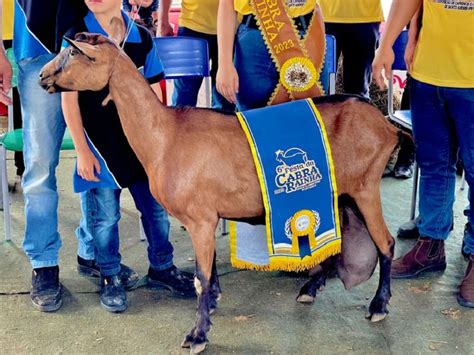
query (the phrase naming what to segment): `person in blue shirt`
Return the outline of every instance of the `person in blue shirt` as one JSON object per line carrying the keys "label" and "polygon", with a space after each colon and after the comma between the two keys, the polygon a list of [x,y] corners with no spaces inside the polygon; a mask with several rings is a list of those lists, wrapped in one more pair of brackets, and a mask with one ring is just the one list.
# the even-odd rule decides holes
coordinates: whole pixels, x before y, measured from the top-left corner
{"label": "person in blue shirt", "polygon": [[[104,104],[109,91],[107,86],[99,91],[69,92],[62,93],[62,105],[65,119],[76,147],[77,157],[76,171],[74,177],[74,190],[82,193],[88,214],[83,218],[81,228],[92,231],[96,252],[96,261],[100,268],[101,276],[100,302],[105,309],[112,312],[123,312],[128,306],[125,290],[120,277],[120,261],[118,227],[120,216],[120,196],[123,188],[128,188],[141,215],[142,222],[148,242],[148,255],[150,266],[148,273],[149,286],[166,287],[181,296],[190,297],[195,295],[192,276],[177,269],[173,264],[173,248],[168,239],[170,227],[167,213],[156,201],[151,194],[147,177],[143,168],[130,146],[124,134],[115,104],[111,100]],[[151,36],[145,28],[134,23],[120,10],[121,0],[105,0],[99,1],[85,0],[89,11],[82,21],[68,31],[65,37],[73,38],[79,32],[88,32],[106,35],[111,33],[111,20],[115,17],[123,20],[126,30],[122,38],[123,49],[138,68],[143,68],[143,74],[159,98],[161,97],[159,82],[163,77],[163,70]],[[139,105],[139,102],[131,102],[130,105]]]}

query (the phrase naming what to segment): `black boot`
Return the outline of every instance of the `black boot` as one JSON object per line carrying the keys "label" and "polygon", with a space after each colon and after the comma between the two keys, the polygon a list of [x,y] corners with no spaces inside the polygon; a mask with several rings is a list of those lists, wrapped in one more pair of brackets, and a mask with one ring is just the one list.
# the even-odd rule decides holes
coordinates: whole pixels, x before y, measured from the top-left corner
{"label": "black boot", "polygon": [[188,298],[192,297],[196,297],[196,293],[194,285],[193,275],[190,273],[181,271],[174,266],[167,269],[158,271],[151,268],[149,268],[148,275],[148,287],[154,289],[163,288],[167,289],[171,291],[176,295]]}
{"label": "black boot", "polygon": [[59,309],[62,305],[62,286],[59,281],[59,269],[58,265],[53,267],[48,267],[33,269],[32,276],[32,286],[30,294],[32,303],[36,309],[45,312],[53,312]]}
{"label": "black boot", "polygon": [[[94,260],[86,260],[77,255],[77,260],[78,264],[77,267],[78,273],[82,276],[88,277],[99,278],[101,274],[100,273],[100,269]],[[132,269],[124,264],[120,264],[121,269],[119,273],[120,278],[126,290],[133,288],[140,278],[137,272]]]}
{"label": "black boot", "polygon": [[102,276],[101,279],[100,302],[103,308],[110,312],[116,313],[125,311],[128,307],[128,303],[127,298],[124,287],[121,280],[116,274],[112,276]]}

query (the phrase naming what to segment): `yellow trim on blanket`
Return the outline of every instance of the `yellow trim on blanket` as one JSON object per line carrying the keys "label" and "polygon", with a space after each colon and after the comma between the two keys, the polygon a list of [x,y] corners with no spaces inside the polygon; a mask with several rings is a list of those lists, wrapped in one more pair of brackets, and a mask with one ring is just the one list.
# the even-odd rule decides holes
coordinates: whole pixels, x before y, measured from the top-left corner
{"label": "yellow trim on blanket", "polygon": [[262,196],[265,212],[265,219],[267,239],[267,243],[269,254],[273,249],[272,238],[268,237],[272,235],[271,231],[270,216],[270,207],[268,203],[266,186],[263,172],[261,166],[259,157],[254,142],[253,138],[245,120],[240,112],[237,112],[237,116],[243,130],[247,138],[249,144],[256,169],[259,182],[261,188]]}

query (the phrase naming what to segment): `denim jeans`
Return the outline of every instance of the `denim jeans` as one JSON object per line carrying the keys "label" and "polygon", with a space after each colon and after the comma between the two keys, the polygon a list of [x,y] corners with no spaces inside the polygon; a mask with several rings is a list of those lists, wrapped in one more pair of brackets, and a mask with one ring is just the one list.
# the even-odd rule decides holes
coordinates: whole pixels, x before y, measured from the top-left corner
{"label": "denim jeans", "polygon": [[[82,193],[82,199],[86,207],[87,213],[78,229],[79,236],[85,227],[92,232],[96,253],[96,261],[104,276],[116,275],[120,270],[119,235],[118,223],[120,219],[120,197],[122,189],[95,188]],[[173,248],[168,239],[170,224],[167,213],[154,199],[149,188],[148,181],[140,181],[129,187],[136,206],[141,213],[141,219],[148,242],[148,257],[151,267],[156,270],[162,270],[173,266]]]}
{"label": "denim jeans", "polygon": [[380,35],[379,32],[380,23],[326,23],[326,33],[335,36],[336,40],[336,52],[338,61],[342,52],[343,58],[343,90],[345,93],[356,94],[369,98],[369,84],[371,79],[372,67],[372,62],[374,58]]}
{"label": "denim jeans", "polygon": [[[412,78],[410,85],[410,94],[413,123],[413,130],[416,147],[416,159],[420,168],[420,197],[419,208],[421,219],[418,226],[421,235],[437,239],[445,240],[448,236],[453,220],[452,210],[455,196],[456,165],[458,150],[464,163],[466,181],[470,186],[474,186],[474,89],[440,87],[420,82]],[[465,239],[466,244],[465,251],[470,254],[474,253],[474,235],[470,235]],[[470,208],[468,220],[473,220],[474,210]],[[470,193],[469,202],[473,206],[473,197]]]}
{"label": "denim jeans", "polygon": [[[38,57],[25,59],[18,63],[19,69],[18,86],[21,99],[23,122],[23,131],[25,170],[22,183],[25,202],[25,235],[23,246],[25,252],[29,258],[33,268],[56,266],[58,262],[58,253],[61,246],[61,240],[58,231],[58,220],[57,216],[58,198],[55,170],[58,164],[60,148],[66,125],[61,110],[61,94],[49,94],[38,85],[39,72],[44,65],[54,58],[55,54],[47,54]],[[86,244],[85,240],[79,239],[79,245]],[[93,259],[95,255],[89,255],[89,259]],[[85,245],[79,247],[86,249]]]}
{"label": "denim jeans", "polygon": [[252,28],[244,24],[240,24],[237,31],[235,42],[234,64],[239,76],[239,91],[237,95],[237,107],[238,111],[243,111],[266,106],[269,99],[279,81],[279,74],[269,54],[261,33],[258,29]]}
{"label": "denim jeans", "polygon": [[[209,50],[209,57],[212,63],[210,74],[212,85],[212,108],[228,111],[234,111],[235,109],[234,105],[227,101],[216,89],[215,83],[218,66],[217,35],[212,35],[194,31],[184,27],[179,27],[178,32],[178,36],[185,36],[203,39],[207,41]],[[196,106],[197,103],[198,93],[204,78],[196,78],[186,78],[174,80],[173,106]]]}

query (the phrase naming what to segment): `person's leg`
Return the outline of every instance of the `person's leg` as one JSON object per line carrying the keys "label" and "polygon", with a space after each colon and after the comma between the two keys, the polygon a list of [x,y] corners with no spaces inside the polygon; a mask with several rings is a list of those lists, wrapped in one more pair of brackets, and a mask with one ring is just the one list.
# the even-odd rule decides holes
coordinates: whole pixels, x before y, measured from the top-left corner
{"label": "person's leg", "polygon": [[[191,106],[195,107],[197,103],[198,95],[203,79],[204,78],[197,77],[195,78],[188,78],[178,79],[174,80],[174,91],[172,97],[172,102],[173,106]],[[179,27],[178,32],[178,36],[186,36],[200,38],[198,32],[189,29],[184,27]]]}
{"label": "person's leg", "polygon": [[141,219],[148,242],[148,258],[150,263],[150,267],[148,273],[148,283],[151,288],[166,288],[172,291],[179,296],[190,297],[195,295],[195,293],[191,274],[180,271],[173,264],[173,248],[169,240],[169,236],[170,224],[167,212],[158,203],[151,194],[148,181],[140,181],[129,187],[131,193],[137,208],[141,213]]}
{"label": "person's leg", "polygon": [[372,63],[380,35],[379,32],[379,23],[363,23],[361,24],[347,24],[343,25],[346,29],[345,35],[348,36],[345,40],[345,44],[342,50],[343,55],[344,85],[344,93],[357,94],[369,98],[369,84],[371,79],[372,67]]}
{"label": "person's leg", "polygon": [[420,194],[419,209],[421,217],[418,224],[418,228],[421,236],[414,248],[404,256],[393,263],[392,276],[400,278],[414,276],[424,271],[431,271],[444,270],[446,266],[444,247],[444,241],[448,236],[453,220],[452,208],[454,201],[455,175],[455,166],[457,155],[457,142],[454,127],[454,121],[446,109],[447,101],[440,93],[440,88],[411,79],[411,106],[413,121],[413,129],[416,145],[416,158],[420,168]]}
{"label": "person's leg", "polygon": [[[456,130],[458,135],[461,159],[463,160],[465,176],[467,182],[470,187],[474,185],[474,142],[472,138],[474,135],[474,126],[472,123],[472,113],[474,110],[474,89],[445,89],[446,94],[450,96],[450,100],[448,106],[448,110],[453,117],[456,123]],[[468,262],[464,278],[459,288],[457,299],[460,305],[467,307],[474,308],[474,232],[473,227],[474,215],[474,211],[471,207],[474,202],[474,195],[469,187],[468,196],[469,204],[464,211],[468,221],[465,227],[463,241],[462,251]]]}
{"label": "person's leg", "polygon": [[211,71],[210,71],[212,87],[212,107],[216,109],[220,109],[226,111],[231,112],[235,111],[235,105],[229,102],[217,91],[216,86],[216,78],[218,67],[218,56],[217,35],[209,35],[203,34],[203,38],[207,40],[208,44],[210,61],[211,61]]}
{"label": "person's leg", "polygon": [[65,127],[60,104],[60,94],[51,95],[42,89],[38,84],[38,75],[41,68],[52,59],[54,55],[44,55],[39,57],[20,61],[18,84],[22,108],[25,169],[23,176],[23,188],[25,203],[25,235],[23,243],[23,248],[28,257],[33,268],[31,299],[35,307],[42,311],[56,311],[62,304],[62,292],[59,280],[58,255],[61,244],[58,228],[57,216],[58,196],[56,186],[55,170],[59,159],[59,150]]}
{"label": "person's leg", "polygon": [[120,277],[119,273],[121,269],[120,263],[121,257],[119,251],[119,236],[118,223],[120,219],[120,198],[121,190],[115,189],[97,188],[89,190],[83,194],[83,199],[87,212],[85,220],[87,227],[91,232],[94,242],[96,253],[96,262],[100,269],[101,283],[100,298],[100,302],[103,308],[111,312],[123,312],[128,306],[125,289]]}
{"label": "person's leg", "polygon": [[259,29],[250,28],[242,23],[237,30],[235,45],[234,63],[239,76],[239,91],[237,95],[237,107],[239,111],[262,107],[265,107],[279,80],[278,72],[269,54]]}
{"label": "person's leg", "polygon": [[65,128],[65,123],[61,112],[60,94],[49,94],[38,85],[38,74],[43,65],[53,58],[53,55],[44,55],[33,59],[24,60],[19,63],[19,87],[24,125],[23,129],[24,149],[26,168],[23,178],[23,186],[25,202],[25,237],[23,245],[25,251],[29,258],[33,268],[39,268],[58,265],[58,254],[61,242],[58,230],[57,216],[58,198],[55,171],[59,158],[59,151]]}
{"label": "person's leg", "polygon": [[[474,186],[474,126],[472,120],[472,114],[474,111],[474,89],[456,89],[444,88],[442,94],[447,97],[448,103],[448,111],[455,122],[456,130],[459,144],[460,154],[460,158],[463,160],[465,177],[466,181],[469,186]],[[468,207],[464,212],[466,214],[469,226],[466,229],[464,239],[464,251],[467,255],[474,254],[474,234],[471,223],[474,219],[474,210]],[[468,195],[469,205],[473,205],[474,199],[473,194],[469,191]]]}

